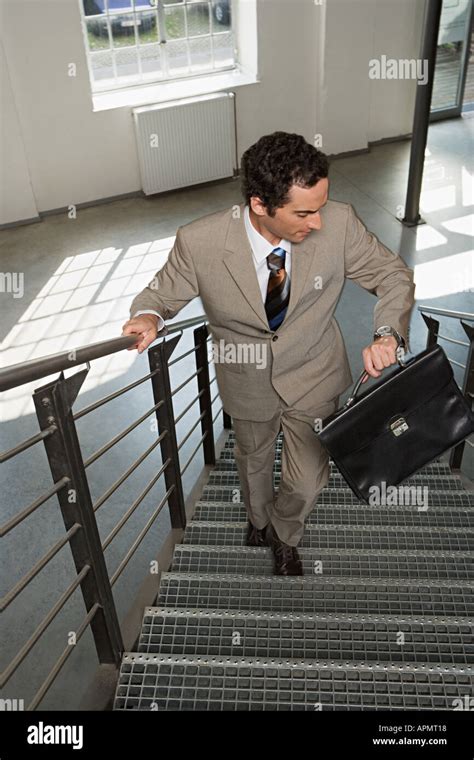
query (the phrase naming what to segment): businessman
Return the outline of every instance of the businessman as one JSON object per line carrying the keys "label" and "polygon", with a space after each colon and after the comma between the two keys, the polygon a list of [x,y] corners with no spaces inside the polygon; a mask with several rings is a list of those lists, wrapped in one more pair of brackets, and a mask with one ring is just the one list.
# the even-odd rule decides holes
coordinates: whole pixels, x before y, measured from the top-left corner
{"label": "businessman", "polygon": [[[191,300],[200,295],[211,331],[217,381],[224,410],[231,416],[235,437],[235,457],[248,516],[247,545],[272,547],[276,575],[303,575],[297,547],[304,532],[305,521],[329,478],[329,462],[315,432],[317,424],[337,408],[339,396],[352,382],[346,350],[334,313],[346,277],[376,296],[373,330],[361,355],[368,375],[379,378],[383,369],[395,363],[397,347],[406,347],[410,314],[414,299],[413,271],[364,227],[350,204],[329,200],[328,161],[325,155],[296,134],[278,132],[262,137],[243,154],[241,170],[244,203],[203,217],[179,228],[167,262],[145,289],[135,297],[122,334],[137,334],[136,348],[142,353],[156,338],[159,330]],[[276,495],[272,484],[276,437],[283,431],[280,487]]]}

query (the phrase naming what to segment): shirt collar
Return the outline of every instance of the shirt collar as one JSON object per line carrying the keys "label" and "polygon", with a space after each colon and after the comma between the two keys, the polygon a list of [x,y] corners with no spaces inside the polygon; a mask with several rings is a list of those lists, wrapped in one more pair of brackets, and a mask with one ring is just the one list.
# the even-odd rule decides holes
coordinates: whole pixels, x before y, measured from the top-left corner
{"label": "shirt collar", "polygon": [[282,247],[287,253],[291,253],[291,242],[285,239],[281,239],[277,246],[273,245],[262,236],[254,227],[250,219],[249,210],[249,206],[246,204],[244,211],[244,219],[246,231],[257,263],[261,263],[276,247]]}

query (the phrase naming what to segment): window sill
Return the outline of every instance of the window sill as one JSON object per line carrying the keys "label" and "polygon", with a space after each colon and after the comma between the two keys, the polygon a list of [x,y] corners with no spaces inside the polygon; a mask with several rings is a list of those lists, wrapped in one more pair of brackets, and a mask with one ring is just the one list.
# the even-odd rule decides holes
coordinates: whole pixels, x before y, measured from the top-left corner
{"label": "window sill", "polygon": [[212,93],[230,88],[259,83],[257,75],[236,70],[210,74],[192,78],[161,83],[157,82],[146,85],[139,85],[135,87],[101,93],[92,93],[93,107],[94,112],[126,107],[133,107],[166,102],[182,98],[190,97]]}

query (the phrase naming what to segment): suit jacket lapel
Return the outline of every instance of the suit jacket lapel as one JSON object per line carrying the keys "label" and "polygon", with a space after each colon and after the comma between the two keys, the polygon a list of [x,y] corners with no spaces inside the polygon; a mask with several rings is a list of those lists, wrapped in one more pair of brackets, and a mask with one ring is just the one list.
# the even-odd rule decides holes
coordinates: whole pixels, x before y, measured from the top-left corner
{"label": "suit jacket lapel", "polygon": [[[245,204],[240,204],[240,215],[238,219],[231,218],[225,244],[224,262],[234,280],[258,318],[268,329],[268,322],[259,286],[251,247],[247,235],[243,216]],[[291,266],[291,283],[290,298],[287,312],[285,316],[285,322],[297,304],[308,274],[309,269],[314,256],[314,236],[311,243],[308,239],[300,243],[292,243]]]}
{"label": "suit jacket lapel", "polygon": [[225,245],[224,262],[237,285],[260,321],[268,328],[268,323],[257,277],[252,251],[245,228],[244,215],[245,204],[240,204],[240,211],[239,218],[231,218]]}

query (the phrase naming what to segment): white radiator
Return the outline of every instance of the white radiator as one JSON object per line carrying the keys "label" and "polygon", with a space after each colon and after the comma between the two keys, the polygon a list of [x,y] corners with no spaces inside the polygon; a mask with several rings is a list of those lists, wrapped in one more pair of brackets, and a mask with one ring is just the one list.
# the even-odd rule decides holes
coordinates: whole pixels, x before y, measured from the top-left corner
{"label": "white radiator", "polygon": [[232,176],[236,167],[234,93],[219,93],[133,109],[140,170],[143,190],[147,195]]}

